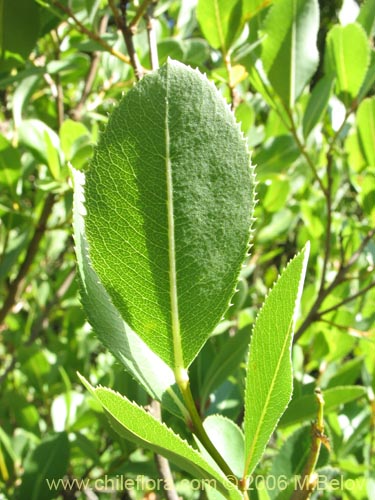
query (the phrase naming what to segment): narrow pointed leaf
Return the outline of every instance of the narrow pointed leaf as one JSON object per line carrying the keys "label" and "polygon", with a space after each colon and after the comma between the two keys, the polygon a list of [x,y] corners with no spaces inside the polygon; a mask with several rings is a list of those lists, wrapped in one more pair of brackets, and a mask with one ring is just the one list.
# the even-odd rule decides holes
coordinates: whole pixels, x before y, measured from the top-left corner
{"label": "narrow pointed leaf", "polygon": [[362,25],[369,38],[375,33],[375,0],[365,0],[362,4],[357,20],[358,23]]}
{"label": "narrow pointed leaf", "polygon": [[204,76],[180,63],[169,60],[164,66],[142,79],[125,97],[112,115],[96,150],[95,157],[87,174],[85,191],[87,214],[85,221],[91,262],[100,279],[123,318],[160,358],[177,373],[189,366],[224,313],[232,296],[243,260],[248,248],[252,211],[253,183],[248,150],[233,115],[218,91]]}
{"label": "narrow pointed leaf", "polygon": [[371,59],[364,79],[359,92],[358,95],[358,102],[360,102],[363,98],[367,96],[374,84],[375,80],[375,53],[373,50],[371,53]]}
{"label": "narrow pointed leaf", "polygon": [[314,73],[318,65],[319,57],[317,46],[317,37],[319,26],[319,6],[317,0],[278,0],[272,7],[265,21],[264,31],[266,35],[262,51],[262,61],[269,80],[275,91],[288,107],[292,108],[295,102]]}
{"label": "narrow pointed leaf", "polygon": [[206,461],[201,454],[164,424],[156,419],[142,408],[110,389],[101,387],[94,388],[80,375],[82,382],[86,387],[99,401],[107,413],[111,418],[116,430],[120,432],[128,439],[155,452],[164,456],[178,466],[190,473],[195,477],[202,479],[214,480],[216,487],[230,500],[241,500],[242,496],[240,492],[223,474],[219,472]]}
{"label": "narrow pointed leaf", "polygon": [[359,24],[353,23],[345,26],[335,25],[330,31],[327,37],[325,58],[324,62],[326,74],[334,73],[336,76],[336,90],[338,95],[344,102],[347,106],[357,96],[365,77],[370,60],[370,49],[367,37],[365,31]]}
{"label": "narrow pointed leaf", "polygon": [[87,244],[85,236],[83,195],[84,174],[71,168],[74,185],[74,196],[73,219],[75,246],[80,280],[80,290],[81,300],[89,321],[98,337],[109,350],[134,378],[143,386],[150,396],[162,402],[164,407],[180,417],[181,413],[176,405],[178,397],[173,390],[175,379],[172,371],[131,329],[124,321],[112,302],[108,294],[99,280],[89,261]]}
{"label": "narrow pointed leaf", "polygon": [[334,81],[334,77],[331,75],[327,75],[320,80],[314,88],[310,96],[303,119],[303,133],[305,138],[307,138],[311,132],[321,119],[328,105]]}
{"label": "narrow pointed leaf", "polygon": [[247,374],[245,397],[245,417],[244,421],[245,437],[245,450],[246,458],[244,475],[251,474],[260,459],[267,444],[279,420],[286,408],[290,400],[292,392],[292,378],[291,349],[293,332],[301,294],[309,251],[309,245],[290,262],[269,294],[257,318],[251,340]]}
{"label": "narrow pointed leaf", "polygon": [[197,7],[197,19],[201,27],[203,33],[208,42],[213,48],[220,49],[226,54],[237,36],[241,23],[241,0],[199,0]]}

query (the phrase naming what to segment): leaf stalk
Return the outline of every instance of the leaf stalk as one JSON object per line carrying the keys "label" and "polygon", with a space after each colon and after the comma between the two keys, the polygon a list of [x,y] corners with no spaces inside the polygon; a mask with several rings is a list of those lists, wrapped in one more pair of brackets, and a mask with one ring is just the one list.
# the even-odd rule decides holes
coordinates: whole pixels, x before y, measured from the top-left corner
{"label": "leaf stalk", "polygon": [[190,424],[194,433],[198,438],[214,460],[231,482],[237,485],[239,484],[232,470],[220,454],[210,439],[203,425],[202,421],[195,404],[193,396],[191,391],[189,379],[181,383],[177,380],[180,389],[191,420]]}

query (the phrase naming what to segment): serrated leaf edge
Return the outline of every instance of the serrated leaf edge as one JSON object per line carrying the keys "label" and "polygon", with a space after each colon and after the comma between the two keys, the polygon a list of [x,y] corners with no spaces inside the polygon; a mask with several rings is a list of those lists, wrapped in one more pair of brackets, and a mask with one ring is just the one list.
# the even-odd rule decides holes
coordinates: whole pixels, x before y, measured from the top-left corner
{"label": "serrated leaf edge", "polygon": [[[213,477],[218,476],[223,486],[232,490],[239,491],[219,469],[214,469],[197,450],[192,447],[186,440],[182,438],[163,422],[155,418],[152,414],[148,412],[141,406],[140,406],[135,402],[130,400],[118,392],[110,388],[105,387],[101,385],[94,387],[77,371],[77,375],[82,383],[92,396],[100,403],[102,407],[108,411],[111,415],[121,426],[125,427],[123,423],[118,420],[109,410],[107,410],[101,401],[96,391],[101,389],[109,392],[119,397],[126,402],[142,412],[154,421],[155,426],[161,425],[166,431],[173,434],[174,438],[188,448],[190,452],[197,455],[197,457],[204,462],[208,470],[203,472],[209,473]],[[154,445],[156,444],[139,435],[132,430],[128,429],[130,433],[131,433],[148,443]],[[161,445],[156,445],[156,446],[165,448],[166,450],[179,455],[179,453],[171,448],[170,449],[166,448]],[[193,462],[192,465],[202,470],[201,466]],[[181,455],[185,460],[190,461],[189,459]]]}
{"label": "serrated leaf edge", "polygon": [[[302,271],[299,280],[299,284],[296,297],[293,314],[283,346],[283,355],[286,351],[288,343],[289,345],[289,356],[291,357],[293,335],[298,309],[297,305],[300,303],[309,254],[310,248],[309,240],[303,249],[294,256],[283,270],[278,276],[273,285],[266,295],[261,308],[258,313],[254,323],[249,348],[249,352],[251,349],[251,345],[256,324],[265,306],[267,299],[277,284],[280,278],[289,267],[294,260],[304,252],[305,253],[302,265]],[[245,452],[244,477],[246,477],[249,473],[248,469],[252,458],[259,433],[261,428],[262,418],[260,418],[255,435],[252,438],[252,445],[249,452]],[[268,405],[266,403],[262,412],[262,417],[264,416]],[[274,429],[275,429],[282,416],[283,411],[280,416],[276,421]],[[248,378],[246,376],[245,396],[247,391]],[[293,394],[290,394],[289,400],[284,409],[284,412],[290,401]],[[272,383],[273,388],[276,381],[276,377],[274,377]],[[282,356],[281,356],[278,363],[278,368]]]}

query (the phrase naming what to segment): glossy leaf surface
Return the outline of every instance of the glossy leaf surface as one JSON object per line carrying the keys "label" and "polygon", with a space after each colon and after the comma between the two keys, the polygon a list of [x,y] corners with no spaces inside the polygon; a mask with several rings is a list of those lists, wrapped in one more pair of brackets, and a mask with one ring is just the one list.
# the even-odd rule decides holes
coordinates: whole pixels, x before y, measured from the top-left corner
{"label": "glossy leaf surface", "polygon": [[330,31],[327,37],[327,44],[324,64],[326,73],[334,73],[336,76],[336,88],[338,94],[347,105],[358,93],[364,80],[368,66],[370,62],[370,50],[367,37],[365,31],[359,24],[354,23],[343,26],[336,25]]}
{"label": "glossy leaf surface", "polygon": [[227,53],[237,34],[240,25],[241,15],[241,1],[237,0],[199,0],[197,7],[197,18],[203,32],[210,45],[216,49],[220,48],[225,53]]}
{"label": "glossy leaf surface", "polygon": [[264,31],[266,35],[262,51],[262,59],[268,78],[274,89],[288,107],[292,108],[296,100],[317,68],[319,57],[316,44],[319,25],[319,8],[317,0],[278,0],[273,6],[265,22]]}

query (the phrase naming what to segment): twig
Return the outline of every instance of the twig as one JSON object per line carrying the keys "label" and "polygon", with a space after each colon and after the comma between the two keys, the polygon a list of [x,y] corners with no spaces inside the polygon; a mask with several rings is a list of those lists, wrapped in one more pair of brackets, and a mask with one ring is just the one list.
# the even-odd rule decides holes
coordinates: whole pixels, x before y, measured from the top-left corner
{"label": "twig", "polygon": [[318,183],[321,190],[327,199],[327,190],[319,176],[316,168],[311,158],[306,149],[306,147],[299,138],[293,115],[291,111],[288,107],[284,105],[284,107],[289,117],[290,121],[290,125],[289,129],[300,151],[304,157],[312,172],[315,178]]}
{"label": "twig", "polygon": [[67,14],[74,22],[78,30],[82,33],[87,35],[91,39],[95,41],[102,46],[105,50],[125,63],[130,64],[131,62],[128,56],[118,51],[112,47],[96,33],[93,32],[88,29],[79,21],[70,8],[62,4],[56,0],[52,0],[53,4],[58,8]]}
{"label": "twig", "polygon": [[[319,310],[326,297],[338,286],[345,281],[346,275],[351,268],[358,260],[366,246],[375,234],[375,229],[372,229],[363,240],[358,248],[353,254],[346,264],[342,263],[335,277],[327,287],[319,290],[317,297],[309,312],[294,336],[293,342],[297,342],[298,340],[312,323],[316,320],[319,319],[322,313]],[[336,308],[343,304],[341,303],[333,307]],[[366,289],[363,293],[366,293]],[[327,311],[323,311],[325,314]]]}
{"label": "twig", "polygon": [[29,245],[24,259],[20,267],[17,275],[9,285],[8,292],[0,312],[0,329],[7,315],[12,308],[14,304],[24,278],[33,262],[39,247],[40,242],[45,232],[48,219],[51,214],[55,201],[55,194],[49,193],[46,198],[44,204],[40,217]]}
{"label": "twig", "polygon": [[336,142],[342,131],[348,119],[352,113],[356,110],[358,106],[358,103],[355,99],[352,103],[351,107],[347,110],[342,123],[335,133],[330,142],[328,151],[327,155],[331,155]]}
{"label": "twig", "polygon": [[150,61],[152,70],[155,70],[159,68],[159,64],[156,35],[154,24],[153,12],[156,5],[157,1],[153,1],[147,8],[147,14],[145,15],[147,31],[148,42],[150,54]]}
{"label": "twig", "polygon": [[127,8],[128,0],[121,0],[120,6],[121,14],[115,4],[115,0],[108,0],[108,3],[113,13],[115,21],[117,27],[121,32],[123,36],[127,49],[129,55],[130,61],[135,73],[136,79],[139,80],[143,77],[144,73],[144,69],[140,63],[137,53],[136,53],[133,41],[133,30],[127,22]]}
{"label": "twig", "polygon": [[134,33],[139,22],[142,17],[145,13],[148,8],[152,3],[157,3],[153,0],[144,0],[140,6],[139,7],[133,19],[129,25],[130,30]]}
{"label": "twig", "polygon": [[[163,485],[165,496],[167,500],[179,500],[179,497],[176,491],[174,482],[168,460],[164,457],[158,454],[155,454],[155,460],[156,464],[159,474],[163,481]],[[161,421],[161,407],[159,402],[155,400],[151,400],[150,409],[152,414],[157,420]]]}
{"label": "twig", "polygon": [[338,303],[331,307],[319,312],[317,317],[320,317],[324,315],[334,311],[338,309],[342,306],[352,301],[368,292],[371,289],[375,287],[375,280],[368,285],[364,288],[360,290],[356,293],[344,299]]}
{"label": "twig", "polygon": [[332,175],[332,166],[333,158],[331,154],[327,154],[327,188],[325,192],[326,202],[327,217],[326,224],[325,245],[324,252],[324,258],[319,292],[320,291],[324,290],[326,276],[328,264],[330,259],[331,251],[331,237],[332,215],[332,186],[333,182]]}
{"label": "twig", "polygon": [[312,442],[309,456],[306,464],[301,476],[301,480],[299,483],[299,489],[294,491],[291,497],[291,500],[307,500],[316,487],[318,478],[316,473],[314,472],[318,460],[322,442],[327,443],[328,439],[324,434],[324,415],[323,411],[324,407],[324,400],[320,389],[316,389],[315,394],[318,406],[317,419],[312,425]]}
{"label": "twig", "polygon": [[[96,51],[91,54],[91,60],[90,65],[85,81],[83,90],[79,101],[75,107],[71,112],[71,116],[76,120],[80,120],[82,113],[84,105],[90,93],[94,83],[100,60],[101,51]],[[106,32],[109,17],[106,15],[102,17],[99,26],[98,35],[101,36]]]}
{"label": "twig", "polygon": [[230,54],[228,53],[224,55],[224,60],[227,73],[228,77],[228,82],[227,82],[230,94],[231,105],[231,109],[233,110],[237,107],[239,99],[239,97],[234,84],[233,85],[232,76],[232,66],[230,56]]}
{"label": "twig", "polygon": [[371,229],[363,240],[361,244],[356,251],[349,260],[346,266],[346,270],[353,266],[357,260],[358,260],[366,246],[375,235],[375,228],[374,228],[372,229]]}

